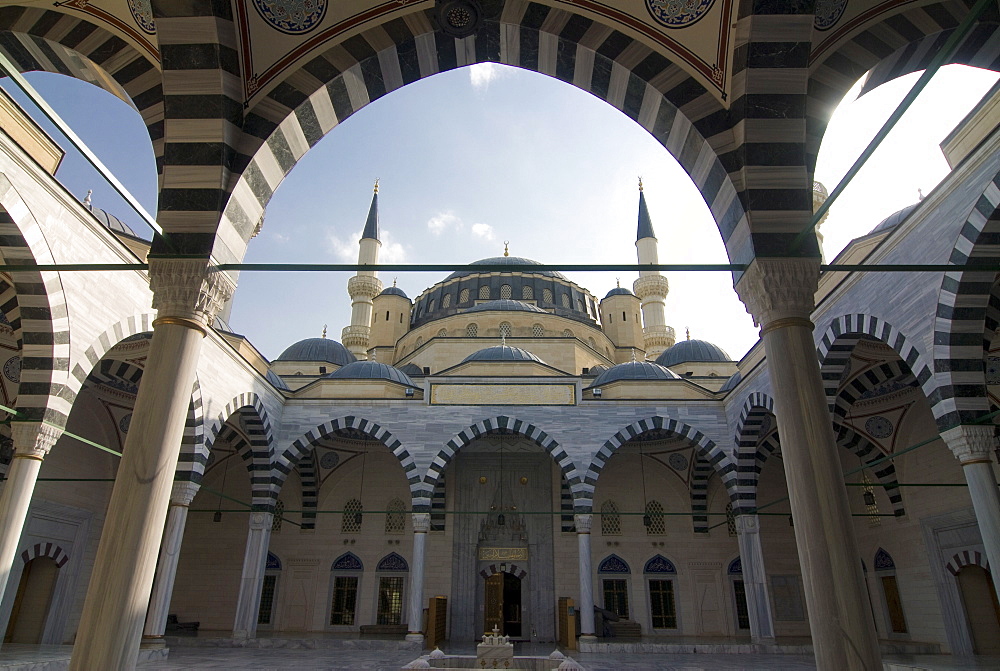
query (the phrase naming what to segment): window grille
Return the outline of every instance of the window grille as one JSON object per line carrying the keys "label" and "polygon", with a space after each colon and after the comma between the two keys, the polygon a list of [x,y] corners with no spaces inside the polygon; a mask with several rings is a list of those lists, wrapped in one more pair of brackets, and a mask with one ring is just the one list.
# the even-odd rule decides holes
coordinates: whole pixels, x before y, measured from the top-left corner
{"label": "window grille", "polygon": [[533,300],[534,298],[534,292],[532,286],[522,286],[522,299]]}
{"label": "window grille", "polygon": [[484,285],[479,288],[479,299],[486,300],[490,299],[491,294],[489,286]]}
{"label": "window grille", "polygon": [[284,507],[284,502],[280,499],[278,499],[275,504],[274,512],[272,522],[272,533],[279,532],[281,530]]}
{"label": "window grille", "polygon": [[649,580],[649,590],[652,625],[653,629],[677,629],[677,624],[673,585],[673,580]]}
{"label": "window grille", "polygon": [[582,312],[586,312],[586,307],[584,301],[581,299],[577,299],[577,307],[578,311]]}
{"label": "window grille", "polygon": [[500,335],[505,338],[511,337],[512,333],[512,327],[510,323],[506,322],[502,322],[499,327]]}
{"label": "window grille", "polygon": [[434,300],[433,298],[429,300],[428,305],[427,312],[433,312],[435,309],[435,298]]}
{"label": "window grille", "polygon": [[549,303],[549,304],[553,303],[553,295],[551,289],[544,288],[542,294],[542,299],[543,303]]}
{"label": "window grille", "polygon": [[265,575],[263,580],[258,617],[257,625],[267,625],[271,624],[276,584],[277,580],[277,575]]}
{"label": "window grille", "polygon": [[602,535],[621,535],[621,518],[617,506],[613,500],[608,500],[603,503],[601,507],[601,529]]}
{"label": "window grille", "polygon": [[447,335],[447,330],[445,329],[440,329],[437,333],[437,337],[446,337]]}
{"label": "window grille", "polygon": [[403,584],[403,577],[381,577],[379,583],[377,625],[397,625],[401,623]]}
{"label": "window grille", "polygon": [[747,602],[745,584],[743,580],[734,580],[733,584],[736,601],[737,619],[738,628],[744,630],[749,630],[750,626]]}
{"label": "window grille", "polygon": [[532,335],[535,337],[542,337],[544,334],[544,328],[539,324],[534,324],[532,327]]}
{"label": "window grille", "polygon": [[565,329],[564,331],[563,329],[562,335],[565,337],[573,337],[574,333],[569,329]]}
{"label": "window grille", "polygon": [[445,294],[442,299],[441,308],[449,308],[451,304],[451,294]]}
{"label": "window grille", "polygon": [[733,508],[732,503],[728,503],[726,507],[726,518],[729,537],[737,537],[736,517]]}
{"label": "window grille", "polygon": [[561,294],[561,301],[562,307],[568,309],[571,307],[569,295],[567,294]]}
{"label": "window grille", "polygon": [[345,504],[342,519],[342,533],[356,533],[360,532],[363,518],[362,514],[363,508],[361,501],[357,499],[351,499]]}
{"label": "window grille", "polygon": [[461,290],[459,298],[459,304],[463,304],[468,302],[470,297],[470,292],[468,288],[465,288]]}
{"label": "window grille", "polygon": [[385,534],[402,534],[405,529],[405,505],[400,499],[396,498],[388,503],[385,521]]}
{"label": "window grille", "polygon": [[651,500],[646,505],[645,511],[646,515],[649,519],[649,525],[646,527],[647,535],[665,535],[665,518],[662,504],[655,500]]}
{"label": "window grille", "polygon": [[358,578],[354,576],[335,576],[334,591],[331,607],[330,625],[354,625],[357,598]]}
{"label": "window grille", "polygon": [[468,324],[466,331],[466,335],[473,338],[478,336],[478,328],[477,324]]}
{"label": "window grille", "polygon": [[415,349],[420,347],[423,343],[424,341],[422,336],[421,336],[417,338],[417,339],[414,346]]}
{"label": "window grille", "polygon": [[627,581],[624,579],[603,579],[604,604],[604,608],[613,612],[622,618],[628,619],[629,615],[627,587]]}
{"label": "window grille", "polygon": [[510,285],[505,284],[500,287],[500,299],[512,299],[512,289]]}

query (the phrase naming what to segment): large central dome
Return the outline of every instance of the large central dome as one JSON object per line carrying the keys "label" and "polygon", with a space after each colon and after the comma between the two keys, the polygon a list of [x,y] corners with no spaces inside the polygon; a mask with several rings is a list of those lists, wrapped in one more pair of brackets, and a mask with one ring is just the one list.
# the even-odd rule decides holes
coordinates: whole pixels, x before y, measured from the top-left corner
{"label": "large central dome", "polygon": [[[492,257],[475,261],[470,265],[479,266],[499,266],[498,270],[504,270],[503,266],[522,265],[542,265],[540,262],[522,257],[504,256]],[[490,272],[491,269],[487,268],[482,270],[465,269],[453,272],[445,281],[453,279],[484,272]],[[556,271],[546,270],[523,270],[522,272],[535,274],[562,279],[566,279],[564,275]]]}

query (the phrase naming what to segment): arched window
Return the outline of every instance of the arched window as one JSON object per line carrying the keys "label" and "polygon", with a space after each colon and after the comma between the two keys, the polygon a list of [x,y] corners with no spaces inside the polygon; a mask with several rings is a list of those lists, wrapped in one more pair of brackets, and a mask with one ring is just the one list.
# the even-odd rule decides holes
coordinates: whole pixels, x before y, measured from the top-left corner
{"label": "arched window", "polygon": [[272,522],[272,533],[280,532],[282,524],[284,508],[284,500],[278,499],[275,504],[274,512]]}
{"label": "arched window", "polygon": [[631,572],[627,562],[613,553],[601,561],[598,568],[598,573],[604,575],[618,574],[623,577],[602,577],[603,607],[615,613],[622,618],[629,619],[628,581],[627,576]]}
{"label": "arched window", "polygon": [[431,298],[428,303],[427,312],[433,312],[435,309],[435,299]]}
{"label": "arched window", "polygon": [[672,562],[661,555],[655,555],[644,565],[644,573],[647,580],[651,618],[652,629],[677,629],[677,622],[674,583],[676,569]]}
{"label": "arched window", "polygon": [[486,300],[490,299],[491,293],[489,285],[484,285],[479,288],[479,300]]}
{"label": "arched window", "polygon": [[621,535],[621,521],[619,512],[616,503],[612,500],[607,500],[602,504],[600,513],[601,519],[601,529],[602,535]]}
{"label": "arched window", "polygon": [[363,507],[361,501],[357,499],[351,499],[345,504],[342,519],[342,533],[356,533],[360,532],[363,519]]}
{"label": "arched window", "polygon": [[541,324],[535,323],[532,327],[532,333],[533,337],[542,337],[544,334],[544,329]]}
{"label": "arched window", "polygon": [[507,322],[502,322],[499,327],[500,335],[504,338],[511,337],[512,333],[512,325]]}
{"label": "arched window", "polygon": [[400,625],[402,616],[403,598],[405,586],[405,574],[408,570],[408,565],[405,559],[397,553],[393,552],[380,559],[375,570],[381,574],[390,573],[390,575],[379,575],[378,600],[376,624],[381,625]]}
{"label": "arched window", "polygon": [[512,299],[512,287],[508,284],[503,284],[500,289],[500,299]]}
{"label": "arched window", "polygon": [[570,298],[568,294],[563,293],[560,300],[563,308],[569,309],[571,306],[570,302]]}
{"label": "arched window", "polygon": [[385,534],[402,534],[405,529],[405,506],[402,500],[395,498],[388,503],[385,521]]}
{"label": "arched window", "polygon": [[564,329],[561,334],[565,337],[573,337],[574,333],[569,329]]}
{"label": "arched window", "polygon": [[470,292],[468,288],[464,288],[460,291],[459,302],[460,304],[464,304],[468,302],[470,297]]}
{"label": "arched window", "polygon": [[449,308],[451,304],[451,293],[443,295],[441,306],[443,308]]}
{"label": "arched window", "polygon": [[542,299],[543,303],[547,303],[549,304],[553,303],[553,295],[551,289],[545,287],[542,292]]}
{"label": "arched window", "polygon": [[466,336],[473,338],[478,336],[478,328],[477,324],[473,323],[467,326],[466,332]]}
{"label": "arched window", "polygon": [[522,286],[522,299],[529,300],[534,300],[534,294],[533,287],[529,285]]}
{"label": "arched window", "polygon": [[665,518],[662,504],[655,500],[651,500],[646,504],[645,511],[644,523],[648,522],[646,529],[647,535],[665,535]]}
{"label": "arched window", "polygon": [[423,343],[424,341],[422,336],[421,336],[417,338],[417,339],[414,346],[415,349],[420,347]]}
{"label": "arched window", "polygon": [[596,350],[597,346],[595,341],[593,337],[588,337],[588,343],[591,348]]}
{"label": "arched window", "polygon": [[272,624],[277,584],[281,571],[281,563],[279,557],[268,551],[266,561],[265,574],[263,578],[258,616],[258,625],[266,628]]}
{"label": "arched window", "polygon": [[446,337],[447,335],[447,330],[445,329],[440,329],[437,333],[437,337]]}
{"label": "arched window", "polygon": [[898,584],[896,580],[896,569],[894,561],[890,554],[879,546],[874,557],[874,568],[877,579],[881,586],[889,626],[894,634],[907,634],[908,630],[903,610]]}
{"label": "arched window", "polygon": [[364,569],[362,563],[358,557],[352,553],[348,552],[337,558],[331,566],[334,582],[329,625],[355,625],[355,619],[359,578]]}
{"label": "arched window", "polygon": [[578,298],[577,301],[577,307],[578,311],[582,312],[586,312],[586,308],[585,304],[583,300]]}

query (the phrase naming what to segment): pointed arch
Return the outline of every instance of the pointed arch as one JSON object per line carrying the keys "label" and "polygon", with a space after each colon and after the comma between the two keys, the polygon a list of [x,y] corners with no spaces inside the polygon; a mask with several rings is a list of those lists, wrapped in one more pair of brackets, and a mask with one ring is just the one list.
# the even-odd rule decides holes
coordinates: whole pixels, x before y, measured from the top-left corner
{"label": "pointed arch", "polygon": [[607,440],[592,459],[581,487],[583,495],[577,505],[579,512],[591,512],[593,503],[593,493],[598,479],[607,462],[621,446],[644,433],[654,430],[665,430],[687,439],[693,444],[696,453],[705,459],[710,466],[718,473],[727,491],[733,497],[736,480],[736,468],[733,459],[717,444],[699,431],[684,423],[667,417],[658,415],[639,420],[624,427]]}
{"label": "pointed arch", "polygon": [[36,543],[21,552],[20,557],[25,564],[38,557],[49,557],[55,561],[57,568],[61,568],[70,560],[70,556],[57,544],[50,542]]}
{"label": "pointed arch", "polygon": [[376,567],[376,571],[391,571],[402,572],[410,570],[408,564],[405,558],[395,552],[390,552],[379,560]]}
{"label": "pointed arch", "polygon": [[873,466],[869,466],[870,462],[875,462],[883,456],[881,451],[866,437],[855,431],[847,425],[843,424],[838,426],[837,444],[851,450],[866,467],[870,468],[885,491],[893,508],[894,515],[898,517],[905,515],[905,509],[896,471],[893,461],[889,460]]}
{"label": "pointed arch", "polygon": [[644,563],[643,574],[677,574],[676,565],[670,560],[661,554],[656,554]]}
{"label": "pointed arch", "polygon": [[[576,464],[556,440],[535,425],[517,418],[502,415],[482,420],[464,429],[452,437],[433,459],[424,476],[420,487],[414,495],[414,511],[430,511],[431,497],[435,484],[457,452],[482,436],[496,431],[509,431],[531,440],[549,454],[555,461],[568,483],[574,498],[579,499],[588,491],[579,477]],[[585,498],[592,499],[593,488]]]}
{"label": "pointed arch", "polygon": [[301,529],[315,529],[317,516],[319,485],[316,466],[316,449],[310,449],[303,455],[298,464],[301,488],[302,511]]}
{"label": "pointed arch", "polygon": [[359,557],[352,552],[346,552],[339,556],[331,563],[331,571],[363,571],[364,567],[363,563]]}
{"label": "pointed arch", "polygon": [[74,363],[69,384],[76,394],[94,369],[105,357],[109,351],[125,340],[141,333],[152,333],[153,329],[152,322],[156,316],[154,312],[148,312],[135,314],[112,325],[99,335],[85,351],[84,356],[85,361]]}
{"label": "pointed arch", "polygon": [[971,551],[967,550],[955,554],[946,565],[947,570],[953,575],[957,577],[958,573],[964,566],[971,565],[975,565],[980,567],[989,572],[991,571],[989,563],[985,555],[978,551]]}
{"label": "pointed arch", "polygon": [[773,398],[762,392],[755,392],[749,395],[742,408],[736,438],[737,479],[733,504],[734,513],[749,512],[756,507],[757,489],[762,468],[768,457],[776,450],[780,448],[778,437]]}
{"label": "pointed arch", "polygon": [[610,573],[615,574],[631,574],[629,563],[616,554],[612,553],[604,558],[598,565],[598,574],[602,573],[606,574]]}

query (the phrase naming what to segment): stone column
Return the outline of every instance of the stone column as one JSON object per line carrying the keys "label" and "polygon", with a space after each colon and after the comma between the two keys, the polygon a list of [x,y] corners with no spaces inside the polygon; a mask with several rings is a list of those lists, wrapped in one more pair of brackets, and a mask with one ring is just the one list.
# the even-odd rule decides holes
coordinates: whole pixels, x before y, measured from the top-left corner
{"label": "stone column", "polygon": [[593,584],[591,550],[591,531],[593,515],[589,514],[578,514],[574,516],[578,542],[579,583],[580,587],[579,601],[577,610],[581,625],[581,641],[596,642],[594,616]]}
{"label": "stone column", "polygon": [[7,475],[7,479],[0,496],[0,600],[2,600],[17,553],[30,502],[42,461],[62,434],[62,430],[39,422],[24,422],[14,421],[11,425],[14,453]]}
{"label": "stone column", "polygon": [[880,652],[868,605],[854,529],[818,363],[810,319],[819,273],[819,258],[755,259],[736,285],[737,292],[761,330],[775,403],[775,410],[801,568],[812,640],[818,669],[857,670],[881,669]]}
{"label": "stone column", "polygon": [[408,632],[404,640],[422,643],[425,638],[421,628],[423,616],[423,590],[425,567],[425,550],[427,535],[430,528],[430,513],[412,513],[412,520],[414,536],[413,540],[412,563],[410,575],[408,614]]}
{"label": "stone column", "polygon": [[233,637],[237,639],[255,638],[260,605],[261,593],[274,514],[258,511],[251,514],[239,593],[233,632]]}
{"label": "stone column", "polygon": [[223,302],[232,294],[233,285],[224,273],[210,272],[207,259],[153,259],[149,260],[153,306],[158,312],[153,337],[107,513],[70,664],[72,671],[91,671],[95,669],[132,669],[135,665],[172,486],[203,338]]}
{"label": "stone column", "polygon": [[993,426],[966,425],[953,428],[941,434],[945,442],[962,465],[972,503],[996,590],[1000,593],[1000,492],[993,467],[991,453],[995,443]]}
{"label": "stone column", "polygon": [[157,647],[161,647],[178,564],[180,551],[190,504],[200,488],[198,484],[188,481],[179,481],[174,483],[170,499],[166,528],[163,537],[143,634],[143,644]]}
{"label": "stone column", "polygon": [[743,578],[751,632],[752,642],[774,643],[774,628],[767,587],[767,580],[760,539],[759,517],[755,514],[742,514],[736,517],[736,524]]}

